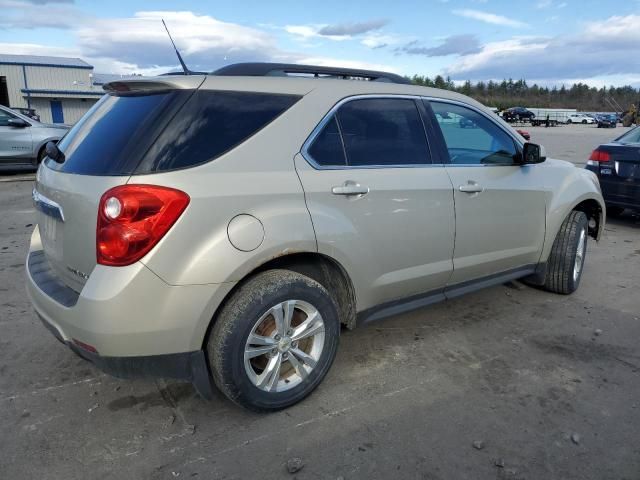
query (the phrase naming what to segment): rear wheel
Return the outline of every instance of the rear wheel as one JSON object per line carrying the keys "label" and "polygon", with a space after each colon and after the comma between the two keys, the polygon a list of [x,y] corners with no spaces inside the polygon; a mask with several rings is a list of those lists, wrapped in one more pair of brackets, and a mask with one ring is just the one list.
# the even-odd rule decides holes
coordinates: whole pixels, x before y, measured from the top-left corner
{"label": "rear wheel", "polygon": [[588,219],[585,213],[580,211],[572,211],[562,224],[554,242],[547,264],[544,288],[555,293],[566,294],[572,293],[578,288],[582,275],[586,251],[588,231]]}
{"label": "rear wheel", "polygon": [[586,120],[582,120],[582,124],[587,124],[587,121]]}
{"label": "rear wheel", "polygon": [[325,377],[335,357],[340,333],[340,324],[336,306],[330,295],[322,285],[306,276],[286,270],[271,270],[259,274],[245,283],[223,308],[212,330],[207,346],[209,360],[214,380],[218,388],[232,401],[251,410],[261,411],[278,410],[297,403],[311,393]]}

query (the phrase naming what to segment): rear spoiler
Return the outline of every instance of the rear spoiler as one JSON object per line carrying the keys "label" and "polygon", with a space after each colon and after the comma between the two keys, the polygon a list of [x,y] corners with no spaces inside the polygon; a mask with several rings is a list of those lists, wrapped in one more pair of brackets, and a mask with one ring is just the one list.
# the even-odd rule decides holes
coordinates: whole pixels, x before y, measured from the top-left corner
{"label": "rear spoiler", "polygon": [[169,76],[165,77],[155,77],[141,78],[121,79],[103,84],[103,90],[107,93],[133,93],[156,92],[177,89],[196,89],[200,87],[206,78],[206,76],[195,75],[191,76],[186,76],[182,75],[174,77]]}

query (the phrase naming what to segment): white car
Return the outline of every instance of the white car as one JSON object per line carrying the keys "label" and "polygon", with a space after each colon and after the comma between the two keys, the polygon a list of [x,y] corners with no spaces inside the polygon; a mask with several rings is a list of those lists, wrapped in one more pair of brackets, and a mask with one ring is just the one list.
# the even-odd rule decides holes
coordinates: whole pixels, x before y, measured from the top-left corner
{"label": "white car", "polygon": [[56,143],[66,134],[70,127],[65,125],[42,123],[7,107],[0,105],[0,170],[35,169],[46,156],[45,147],[49,141]]}
{"label": "white car", "polygon": [[594,118],[584,114],[570,114],[567,119],[566,123],[569,124],[576,123],[587,124],[591,124],[595,123],[595,119]]}

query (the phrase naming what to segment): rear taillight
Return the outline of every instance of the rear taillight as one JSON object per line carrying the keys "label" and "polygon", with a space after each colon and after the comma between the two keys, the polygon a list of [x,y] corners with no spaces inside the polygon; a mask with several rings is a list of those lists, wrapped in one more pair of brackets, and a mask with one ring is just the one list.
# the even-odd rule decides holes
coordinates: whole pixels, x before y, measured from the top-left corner
{"label": "rear taillight", "polygon": [[611,156],[610,153],[602,150],[597,149],[592,152],[592,153],[589,159],[590,161],[597,162],[607,162],[611,160]]}
{"label": "rear taillight", "polygon": [[97,263],[112,266],[124,266],[134,263],[152,249],[178,219],[189,203],[190,199],[186,193],[171,188],[149,185],[124,185],[110,189],[102,195],[99,205],[96,238]]}

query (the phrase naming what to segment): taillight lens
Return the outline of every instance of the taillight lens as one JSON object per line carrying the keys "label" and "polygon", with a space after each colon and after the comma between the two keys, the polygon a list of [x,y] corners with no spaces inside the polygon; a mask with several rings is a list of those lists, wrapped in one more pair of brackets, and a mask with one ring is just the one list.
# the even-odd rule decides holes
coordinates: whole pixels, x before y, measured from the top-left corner
{"label": "taillight lens", "polygon": [[592,153],[589,159],[590,160],[597,162],[606,162],[610,161],[611,157],[610,153],[602,150],[597,149],[592,152]]}
{"label": "taillight lens", "polygon": [[185,192],[170,188],[150,185],[124,185],[110,189],[102,195],[99,205],[96,238],[97,263],[112,266],[125,266],[136,262],[152,249],[178,219],[191,200]]}

